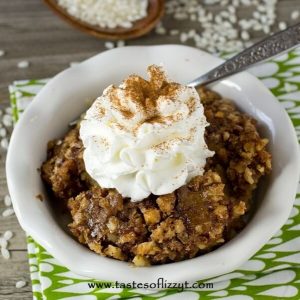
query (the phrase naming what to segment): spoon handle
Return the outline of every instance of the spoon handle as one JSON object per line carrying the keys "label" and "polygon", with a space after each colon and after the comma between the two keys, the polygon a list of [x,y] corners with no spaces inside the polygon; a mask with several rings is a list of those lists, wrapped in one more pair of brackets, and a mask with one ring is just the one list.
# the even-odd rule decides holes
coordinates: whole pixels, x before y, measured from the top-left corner
{"label": "spoon handle", "polygon": [[208,84],[223,78],[234,74],[242,71],[248,68],[253,65],[275,56],[284,52],[300,44],[300,23],[297,24],[275,34],[270,36],[248,48],[226,61],[222,64],[213,69],[207,73],[197,78],[188,84],[189,86],[195,87]]}

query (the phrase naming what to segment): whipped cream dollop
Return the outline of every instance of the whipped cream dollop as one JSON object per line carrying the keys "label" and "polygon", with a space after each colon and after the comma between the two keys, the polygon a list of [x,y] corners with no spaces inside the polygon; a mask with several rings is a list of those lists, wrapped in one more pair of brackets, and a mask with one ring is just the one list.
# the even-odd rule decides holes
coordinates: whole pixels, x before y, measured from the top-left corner
{"label": "whipped cream dollop", "polygon": [[184,86],[174,82],[169,82],[162,68],[158,66],[153,65],[148,68],[149,81],[135,75],[131,75],[118,87],[112,85],[105,89],[102,96],[96,99],[86,114],[80,128],[80,134],[84,147],[84,161],[87,172],[101,187],[117,189],[122,196],[131,198],[131,201],[138,201],[148,197],[151,193],[157,195],[170,193],[188,182],[192,177],[203,174],[207,158],[215,154],[207,148],[204,138],[205,127],[209,125],[206,120],[200,98],[195,88]]}

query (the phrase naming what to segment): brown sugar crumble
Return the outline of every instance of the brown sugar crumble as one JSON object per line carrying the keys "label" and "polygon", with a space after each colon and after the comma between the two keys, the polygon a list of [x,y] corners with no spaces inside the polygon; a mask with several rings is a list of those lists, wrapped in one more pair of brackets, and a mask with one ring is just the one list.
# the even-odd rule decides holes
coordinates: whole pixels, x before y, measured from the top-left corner
{"label": "brown sugar crumble", "polygon": [[41,202],[44,201],[44,198],[42,194],[37,194],[36,197],[36,199],[40,200]]}
{"label": "brown sugar crumble", "polygon": [[[193,178],[189,183],[169,194],[158,196],[152,195],[140,202],[131,202],[129,198],[124,198],[114,189],[102,189],[85,171],[83,156],[83,146],[79,136],[79,125],[67,133],[61,143],[49,142],[47,159],[42,166],[42,177],[52,194],[51,201],[65,204],[72,218],[69,228],[72,234],[82,243],[98,254],[120,260],[132,262],[135,266],[146,266],[180,261],[204,254],[227,242],[243,229],[247,222],[246,216],[252,211],[252,195],[262,177],[271,171],[271,155],[266,149],[268,140],[260,137],[254,119],[238,110],[232,103],[214,92],[201,88],[199,92],[207,120],[211,126],[206,127],[205,138],[209,149],[215,151],[215,155],[207,160],[204,174]],[[162,82],[153,78],[153,82]]]}

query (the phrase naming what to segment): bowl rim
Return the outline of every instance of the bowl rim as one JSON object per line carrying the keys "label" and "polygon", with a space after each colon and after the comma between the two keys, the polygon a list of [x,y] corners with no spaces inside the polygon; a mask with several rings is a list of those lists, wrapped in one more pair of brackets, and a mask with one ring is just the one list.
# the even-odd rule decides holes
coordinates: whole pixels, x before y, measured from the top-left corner
{"label": "bowl rim", "polygon": [[[65,246],[55,244],[60,240],[56,239],[61,228],[56,224],[51,224],[55,227],[51,229],[54,235],[44,238],[40,235],[41,229],[32,225],[30,218],[22,213],[24,206],[17,187],[20,182],[16,175],[14,158],[18,153],[19,149],[18,140],[31,111],[40,108],[40,98],[60,80],[71,72],[72,67],[61,72],[50,80],[37,95],[17,123],[12,135],[6,162],[6,171],[9,190],[17,217],[23,229],[65,266],[72,271],[88,278],[102,279],[114,281],[116,278],[122,282],[140,281],[145,282],[156,282],[156,278],[163,277],[172,282],[196,281],[213,277],[232,272],[253,255],[280,229],[288,217],[294,201],[300,172],[300,157],[298,149],[298,141],[291,120],[273,95],[256,77],[244,72],[231,79],[234,83],[239,77],[251,84],[254,83],[257,90],[271,101],[285,123],[290,140],[291,158],[293,165],[286,166],[285,172],[293,175],[290,182],[286,183],[289,188],[285,193],[286,205],[278,213],[275,225],[264,229],[264,236],[257,227],[254,232],[259,235],[252,243],[252,247],[249,247],[249,238],[247,234],[251,229],[249,223],[243,230],[243,234],[233,239],[214,251],[195,258],[179,262],[143,268],[131,268],[128,263],[106,258],[101,259],[102,270],[96,269],[89,264],[87,268],[82,265],[83,257],[74,250],[70,256]],[[168,47],[170,51],[175,51],[174,46],[183,51],[197,51],[205,56],[213,57],[205,52],[191,47],[179,45],[158,45],[156,46],[134,46],[115,49],[100,53],[86,60],[76,67],[78,72],[87,64],[91,64],[100,57],[109,52],[115,55],[132,49],[155,50]],[[239,251],[235,261],[228,263],[223,260],[231,256],[236,252],[235,248],[238,239]],[[207,269],[205,275],[200,278],[198,268],[194,267],[196,263]],[[67,245],[81,246],[76,240],[68,241]],[[214,58],[217,63],[223,62],[218,58]]]}

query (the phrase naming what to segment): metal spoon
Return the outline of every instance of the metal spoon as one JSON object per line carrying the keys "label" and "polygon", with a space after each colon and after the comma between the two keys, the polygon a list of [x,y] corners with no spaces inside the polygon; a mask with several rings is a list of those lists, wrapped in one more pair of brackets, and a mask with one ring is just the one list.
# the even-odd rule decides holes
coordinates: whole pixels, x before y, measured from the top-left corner
{"label": "metal spoon", "polygon": [[188,86],[195,87],[203,86],[242,71],[258,63],[265,61],[265,60],[283,53],[284,52],[299,45],[300,43],[300,23],[293,26],[289,27],[285,30],[281,31],[269,36],[263,40],[244,50],[230,59],[203,75],[197,78],[188,84]]}

